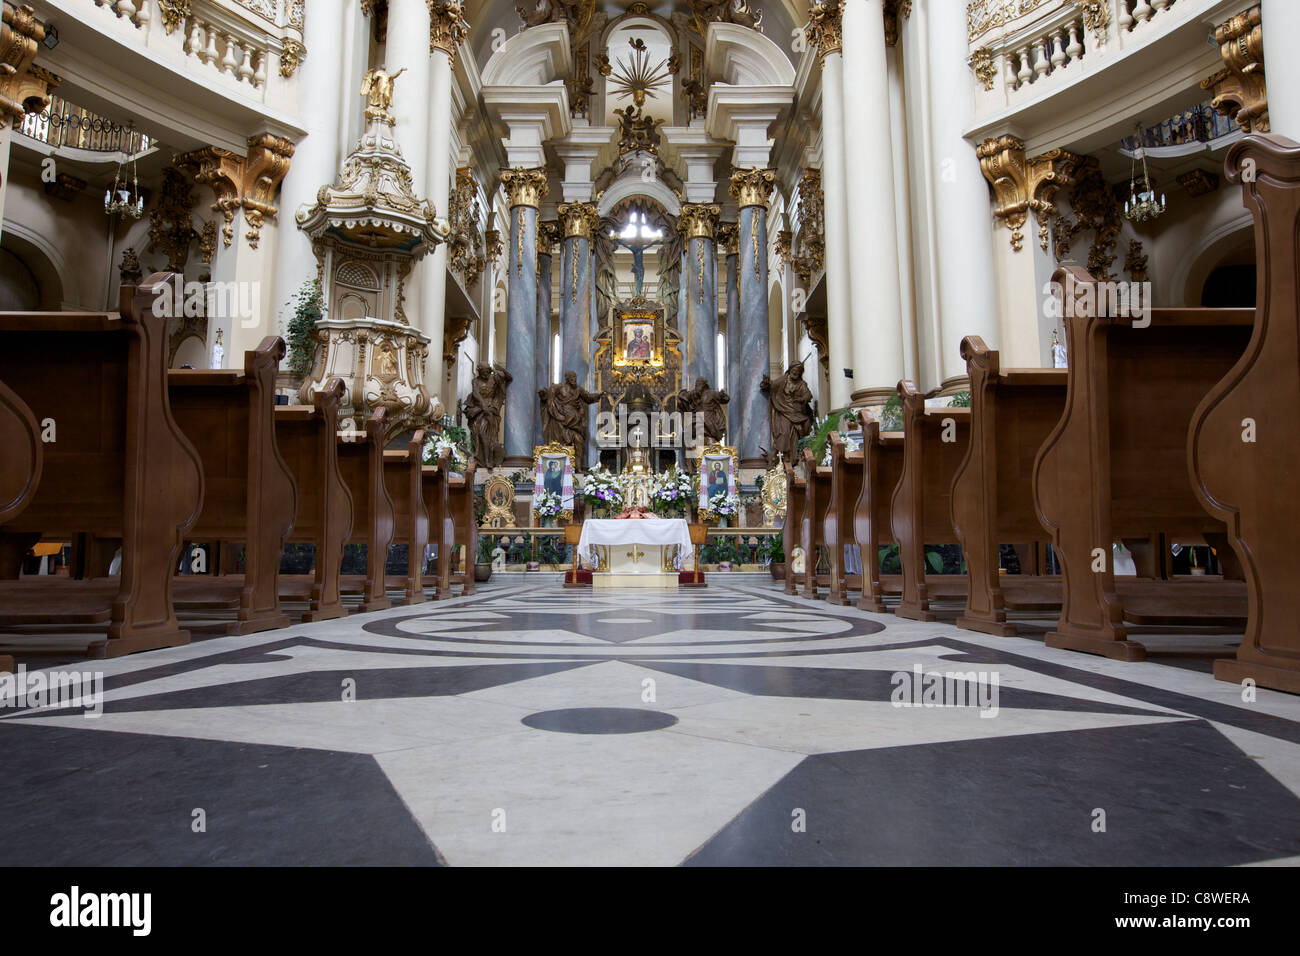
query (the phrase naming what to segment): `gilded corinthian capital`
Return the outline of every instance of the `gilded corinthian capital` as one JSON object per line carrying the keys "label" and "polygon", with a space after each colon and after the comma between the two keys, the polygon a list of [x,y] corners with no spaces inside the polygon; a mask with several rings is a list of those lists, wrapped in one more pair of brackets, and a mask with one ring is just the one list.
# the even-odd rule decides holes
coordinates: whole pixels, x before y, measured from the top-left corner
{"label": "gilded corinthian capital", "polygon": [[590,241],[598,228],[599,216],[596,207],[589,203],[574,202],[562,204],[557,207],[557,213],[564,238],[584,238]]}
{"label": "gilded corinthian capital", "polygon": [[501,182],[507,193],[510,207],[529,206],[536,209],[550,192],[545,168],[527,168],[517,167],[501,170]]}
{"label": "gilded corinthian capital", "polygon": [[457,44],[468,36],[469,28],[463,14],[462,4],[457,0],[426,0],[430,18],[430,52],[441,51],[445,53],[454,61]]}
{"label": "gilded corinthian capital", "polygon": [[721,213],[720,207],[715,204],[683,204],[680,209],[678,228],[685,239],[700,238],[713,239]]}
{"label": "gilded corinthian capital", "polygon": [[805,29],[808,40],[819,48],[819,55],[823,58],[829,54],[842,52],[842,32],[841,28],[842,0],[819,0],[809,9],[809,21]]}
{"label": "gilded corinthian capital", "polygon": [[752,206],[766,206],[768,197],[774,187],[776,175],[775,170],[752,168],[734,170],[731,176],[729,190],[730,195],[736,199],[740,208]]}

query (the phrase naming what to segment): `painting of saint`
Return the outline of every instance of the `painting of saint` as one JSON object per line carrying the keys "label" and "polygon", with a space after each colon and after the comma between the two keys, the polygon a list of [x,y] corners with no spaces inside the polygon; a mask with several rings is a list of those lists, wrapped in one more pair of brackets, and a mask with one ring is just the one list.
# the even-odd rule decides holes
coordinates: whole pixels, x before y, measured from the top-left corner
{"label": "painting of saint", "polygon": [[544,490],[562,498],[563,494],[564,474],[562,466],[562,460],[557,458],[551,458],[546,461],[546,469],[544,474],[543,483]]}
{"label": "painting of saint", "polygon": [[647,324],[630,325],[630,324],[625,327],[626,344],[625,353],[627,359],[650,361],[653,356],[653,344],[650,336],[651,326]]}
{"label": "painting of saint", "polygon": [[736,493],[734,467],[734,462],[730,454],[706,454],[700,464],[698,478],[702,505],[717,494],[730,495]]}
{"label": "painting of saint", "polygon": [[707,490],[709,499],[718,494],[726,495],[728,491],[728,474],[724,467],[724,463],[719,460],[714,460],[709,463]]}

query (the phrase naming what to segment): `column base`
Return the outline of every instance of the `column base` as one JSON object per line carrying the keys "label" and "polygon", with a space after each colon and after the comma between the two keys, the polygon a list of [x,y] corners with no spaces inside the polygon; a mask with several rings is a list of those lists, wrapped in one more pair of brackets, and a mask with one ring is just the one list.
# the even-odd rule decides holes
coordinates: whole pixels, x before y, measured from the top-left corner
{"label": "column base", "polygon": [[502,461],[502,468],[512,468],[529,467],[533,466],[534,462],[532,456],[522,455],[505,455]]}
{"label": "column base", "polygon": [[853,407],[858,408],[877,405],[883,405],[889,398],[897,393],[897,386],[883,386],[857,390],[851,393],[851,402]]}
{"label": "column base", "polygon": [[969,376],[964,374],[945,380],[934,394],[926,396],[936,398],[953,396],[963,391],[969,391],[970,387]]}

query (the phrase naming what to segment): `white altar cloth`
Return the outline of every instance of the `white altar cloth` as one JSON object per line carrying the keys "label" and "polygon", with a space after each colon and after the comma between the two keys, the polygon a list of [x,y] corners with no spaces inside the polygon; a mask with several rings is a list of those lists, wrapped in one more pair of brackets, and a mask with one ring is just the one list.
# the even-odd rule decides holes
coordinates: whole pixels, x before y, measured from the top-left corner
{"label": "white altar cloth", "polygon": [[682,518],[655,519],[588,519],[583,522],[578,548],[579,555],[590,566],[595,566],[599,561],[595,550],[596,546],[647,545],[666,547],[679,546],[683,556],[691,555],[693,550],[688,523]]}

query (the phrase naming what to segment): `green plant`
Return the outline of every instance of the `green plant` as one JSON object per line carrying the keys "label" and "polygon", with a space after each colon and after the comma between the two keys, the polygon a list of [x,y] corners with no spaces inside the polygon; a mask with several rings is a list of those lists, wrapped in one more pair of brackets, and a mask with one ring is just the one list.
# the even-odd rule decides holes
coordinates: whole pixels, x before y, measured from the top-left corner
{"label": "green plant", "polygon": [[[900,555],[896,543],[879,548],[878,552],[879,568],[882,574],[898,574],[902,572]],[[936,550],[928,548],[925,551],[925,561],[929,573],[943,573],[944,562],[942,554]]]}
{"label": "green plant", "polygon": [[826,447],[831,432],[837,430],[842,417],[849,415],[857,415],[854,410],[847,408],[834,409],[823,419],[819,422],[813,432],[799,440],[797,447],[800,453],[807,448],[812,452],[815,462],[821,463],[825,455]]}
{"label": "green plant", "polygon": [[964,390],[953,395],[950,404],[951,407],[971,407],[971,392]]}
{"label": "green plant", "polygon": [[305,376],[311,371],[314,361],[316,345],[314,338],[316,323],[325,316],[323,294],[318,281],[313,279],[303,284],[293,298],[293,313],[286,326],[287,368],[294,376]]}
{"label": "green plant", "polygon": [[756,551],[756,558],[759,563],[780,563],[786,560],[783,548],[783,540],[781,535],[768,535],[761,538]]}
{"label": "green plant", "polygon": [[566,547],[559,535],[548,535],[546,536],[539,536],[538,559],[541,564],[555,565],[565,563],[565,553]]}
{"label": "green plant", "polygon": [[492,552],[497,545],[495,538],[486,535],[479,538],[478,553],[477,561],[480,563],[490,563],[492,559]]}
{"label": "green plant", "polygon": [[903,430],[903,420],[901,399],[896,392],[891,394],[882,408],[880,415],[880,432],[899,432]]}

